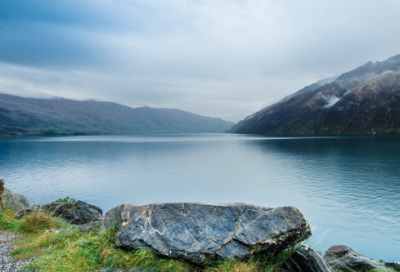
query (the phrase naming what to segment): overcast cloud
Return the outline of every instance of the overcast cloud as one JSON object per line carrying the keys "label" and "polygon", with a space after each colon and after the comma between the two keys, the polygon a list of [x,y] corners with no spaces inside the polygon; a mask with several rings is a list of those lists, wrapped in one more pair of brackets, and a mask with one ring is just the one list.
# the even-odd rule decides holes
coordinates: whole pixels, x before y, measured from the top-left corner
{"label": "overcast cloud", "polygon": [[169,108],[176,108],[203,115],[237,121],[303,87],[323,78],[335,76],[371,61],[383,60],[400,52],[400,1],[396,0],[275,0],[232,0],[210,1],[158,0],[1,0],[0,5],[0,92],[32,97],[62,97],[74,99],[93,99],[117,102],[134,107],[145,106]]}

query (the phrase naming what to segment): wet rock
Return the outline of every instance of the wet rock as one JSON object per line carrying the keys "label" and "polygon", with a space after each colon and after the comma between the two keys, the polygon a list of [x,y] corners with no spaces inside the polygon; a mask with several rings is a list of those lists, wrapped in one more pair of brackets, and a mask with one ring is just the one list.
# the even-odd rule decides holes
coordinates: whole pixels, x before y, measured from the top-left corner
{"label": "wet rock", "polygon": [[308,246],[302,246],[284,263],[283,268],[295,271],[296,272],[331,272],[333,271],[320,253]]}
{"label": "wet rock", "polygon": [[142,248],[150,250],[159,255],[175,258],[181,258],[199,265],[207,265],[218,256],[225,258],[245,258],[254,253],[265,251],[275,254],[308,238],[311,234],[310,228],[300,211],[293,207],[269,208],[244,204],[235,204],[217,205],[193,203],[156,203],[141,206],[131,205],[121,205],[107,213],[102,225],[102,230],[111,225],[113,220],[120,225],[120,230],[117,235],[116,246],[127,249]]}
{"label": "wet rock", "polygon": [[386,267],[384,263],[381,263],[369,258],[364,256],[348,247],[343,245],[334,245],[326,251],[324,257],[333,270],[339,269],[346,272],[359,272],[368,271],[372,269],[385,269]]}
{"label": "wet rock", "polygon": [[101,209],[95,206],[82,201],[77,201],[75,204],[63,202],[59,203],[55,203],[45,204],[41,206],[32,206],[18,213],[16,217],[18,219],[22,218],[24,215],[33,211],[37,211],[39,210],[51,214],[52,216],[61,218],[67,221],[72,224],[81,225],[96,222],[100,222],[103,218]]}
{"label": "wet rock", "polygon": [[[8,188],[4,188],[4,191],[2,195],[5,208],[10,210],[14,212],[18,212],[23,209],[27,208],[29,205],[29,200],[25,197],[12,191],[7,189]],[[1,205],[0,206],[0,211],[4,211]]]}

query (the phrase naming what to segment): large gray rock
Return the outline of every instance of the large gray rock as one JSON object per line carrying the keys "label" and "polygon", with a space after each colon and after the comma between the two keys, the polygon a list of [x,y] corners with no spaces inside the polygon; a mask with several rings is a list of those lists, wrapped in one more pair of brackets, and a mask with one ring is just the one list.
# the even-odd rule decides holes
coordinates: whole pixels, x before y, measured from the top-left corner
{"label": "large gray rock", "polygon": [[[10,210],[14,212],[18,212],[23,209],[28,207],[29,205],[29,200],[25,197],[24,196],[11,191],[4,187],[4,191],[2,195],[5,208]],[[0,206],[0,211],[4,211],[1,205]]]}
{"label": "large gray rock", "polygon": [[72,224],[81,225],[96,222],[100,222],[103,218],[102,214],[102,210],[96,206],[87,203],[82,201],[78,201],[75,203],[64,203],[66,202],[45,204],[40,206],[33,205],[19,212],[16,217],[18,219],[22,218],[24,215],[29,213],[33,211],[40,211],[48,213],[55,217],[61,218],[67,221]]}
{"label": "large gray rock", "polygon": [[120,230],[117,235],[116,246],[127,249],[142,248],[150,250],[157,254],[174,258],[181,258],[199,265],[206,265],[218,256],[225,258],[245,258],[257,252],[264,251],[275,254],[308,238],[311,234],[310,228],[300,211],[292,207],[269,208],[244,204],[233,204],[217,205],[193,203],[155,203],[141,206],[131,205],[121,205],[107,213],[102,224],[102,231],[114,223],[120,226]]}
{"label": "large gray rock", "polygon": [[286,261],[283,265],[283,268],[295,271],[296,272],[331,272],[333,271],[320,253],[308,246],[302,246],[291,256]]}
{"label": "large gray rock", "polygon": [[331,268],[335,270],[339,269],[345,272],[361,272],[368,271],[372,269],[385,269],[387,268],[384,263],[381,263],[374,260],[366,257],[359,253],[346,246],[342,245],[334,245],[327,250],[324,256],[325,259],[331,267]]}

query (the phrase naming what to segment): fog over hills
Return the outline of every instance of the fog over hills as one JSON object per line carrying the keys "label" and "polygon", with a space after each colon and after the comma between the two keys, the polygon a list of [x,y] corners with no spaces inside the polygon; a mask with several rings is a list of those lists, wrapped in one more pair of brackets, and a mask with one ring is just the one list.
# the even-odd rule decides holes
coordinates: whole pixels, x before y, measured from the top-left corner
{"label": "fog over hills", "polygon": [[206,117],[175,109],[157,109],[148,107],[132,108],[112,102],[101,102],[92,100],[80,101],[60,98],[50,99],[44,99],[26,98],[5,94],[0,94],[0,134],[40,135],[45,134],[113,134],[140,133],[167,133],[190,132],[224,132],[231,128],[233,123],[217,118]]}
{"label": "fog over hills", "polygon": [[364,65],[344,74],[312,84],[272,105],[261,110],[241,121],[232,128],[229,132],[238,133],[275,134],[359,134],[382,133],[400,133],[400,54],[380,62],[368,62]]}

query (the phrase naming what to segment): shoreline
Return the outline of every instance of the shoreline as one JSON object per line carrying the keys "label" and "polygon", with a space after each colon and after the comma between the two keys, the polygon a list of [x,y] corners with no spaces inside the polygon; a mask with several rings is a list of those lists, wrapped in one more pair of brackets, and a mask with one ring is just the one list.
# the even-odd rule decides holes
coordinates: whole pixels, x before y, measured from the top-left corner
{"label": "shoreline", "polygon": [[[3,266],[20,268],[25,265],[30,269],[38,269],[60,265],[66,260],[58,255],[57,250],[68,252],[70,265],[78,267],[74,270],[93,271],[103,271],[108,268],[120,269],[127,271],[132,268],[158,268],[153,271],[170,271],[171,266],[180,268],[173,271],[205,271],[209,272],[224,271],[232,272],[239,267],[246,267],[245,271],[254,272],[280,268],[281,272],[300,266],[309,268],[300,271],[309,271],[312,263],[319,263],[319,272],[331,272],[334,268],[351,266],[355,258],[366,267],[378,269],[373,271],[400,271],[400,263],[382,263],[368,258],[345,246],[333,246],[323,255],[319,253],[303,242],[299,243],[311,235],[301,234],[296,242],[281,249],[287,248],[271,259],[262,253],[251,253],[249,257],[236,259],[224,258],[217,258],[218,262],[192,263],[181,259],[184,255],[177,255],[172,259],[168,254],[164,256],[160,252],[149,247],[132,249],[120,248],[122,235],[125,224],[122,220],[133,223],[129,218],[129,214],[149,209],[150,214],[156,214],[154,210],[158,207],[170,207],[165,210],[178,214],[181,208],[192,210],[191,217],[196,218],[193,212],[200,208],[200,214],[208,214],[207,208],[215,209],[213,204],[184,203],[158,203],[146,205],[121,205],[109,211],[103,216],[101,210],[97,207],[84,202],[68,198],[57,200],[51,203],[40,206],[29,206],[25,197],[4,189],[3,196],[7,207],[16,210],[21,210],[18,214],[7,209],[0,213],[0,239],[4,239],[1,245],[4,252],[5,259]],[[226,211],[244,206],[266,212],[281,210],[280,216],[291,210],[302,217],[301,213],[294,207],[288,207],[268,208],[245,204],[225,204],[214,206]],[[163,234],[164,240],[178,230],[174,228]],[[19,249],[11,255],[18,257],[17,262],[13,264],[10,254],[15,249]],[[297,256],[307,255],[307,261],[298,261]],[[83,255],[86,265],[83,269],[79,263]],[[98,256],[95,262],[90,261],[89,256]],[[158,220],[150,217],[143,222]],[[222,270],[224,266],[229,266],[231,270]],[[108,263],[111,256],[116,262]],[[127,215],[129,219],[118,219]],[[139,215],[135,220],[142,222]],[[18,245],[13,244],[17,239]],[[306,231],[299,229],[300,233]],[[85,243],[89,246],[82,247]],[[264,263],[264,258],[269,263]],[[209,220],[213,217],[205,217]],[[180,224],[184,221],[176,221]]]}

